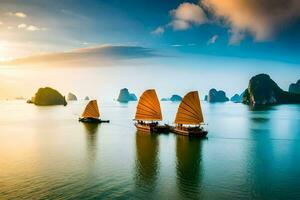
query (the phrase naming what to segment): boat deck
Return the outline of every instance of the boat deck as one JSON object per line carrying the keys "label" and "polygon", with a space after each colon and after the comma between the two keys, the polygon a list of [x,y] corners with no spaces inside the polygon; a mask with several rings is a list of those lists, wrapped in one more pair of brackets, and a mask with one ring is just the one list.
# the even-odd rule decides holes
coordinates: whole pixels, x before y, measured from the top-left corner
{"label": "boat deck", "polygon": [[152,124],[143,124],[135,123],[136,128],[140,131],[144,132],[153,133],[167,133],[171,130],[169,130],[169,126],[163,125],[159,125],[154,123]]}
{"label": "boat deck", "polygon": [[170,126],[170,132],[180,135],[189,136],[202,137],[206,137],[206,136],[208,133],[208,131],[202,128],[198,128],[192,127],[193,128],[185,127],[180,127]]}

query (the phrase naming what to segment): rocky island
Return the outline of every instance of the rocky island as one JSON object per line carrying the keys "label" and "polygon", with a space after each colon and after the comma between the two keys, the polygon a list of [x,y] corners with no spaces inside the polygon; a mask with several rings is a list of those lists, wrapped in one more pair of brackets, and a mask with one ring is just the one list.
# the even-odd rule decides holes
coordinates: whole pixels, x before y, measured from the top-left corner
{"label": "rocky island", "polygon": [[65,97],[61,95],[58,91],[54,89],[49,87],[44,87],[46,88],[40,88],[35,95],[30,99],[32,100],[28,100],[27,103],[32,103],[39,106],[59,105],[63,105],[66,106],[67,104]]}
{"label": "rocky island", "polygon": [[230,98],[230,102],[231,101],[235,103],[242,103],[243,99],[243,97],[244,93],[240,94],[242,95],[236,94]]}
{"label": "rocky island", "polygon": [[300,94],[293,93],[285,91],[284,91],[271,79],[269,75],[265,74],[260,74],[255,76],[250,79],[248,87],[245,91],[243,97],[243,103],[248,104],[252,106],[270,105],[279,104],[285,104],[300,103]]}
{"label": "rocky island", "polygon": [[123,88],[122,90],[121,88],[117,101],[125,103],[131,101],[137,101],[137,98],[135,94],[133,93],[129,93],[129,90],[127,88]]}
{"label": "rocky island", "polygon": [[230,100],[228,99],[230,98],[226,97],[226,93],[225,92],[221,90],[219,91],[213,88],[213,89],[210,90],[209,93],[205,99],[207,99],[207,101],[212,103],[217,102],[226,102]]}
{"label": "rocky island", "polygon": [[300,93],[300,78],[296,83],[292,83],[289,87],[289,92],[294,93]]}
{"label": "rocky island", "polygon": [[70,92],[69,92],[67,96],[67,100],[70,101],[77,101],[77,99],[76,95]]}
{"label": "rocky island", "polygon": [[162,98],[161,101],[168,101],[177,102],[182,100],[182,97],[178,95],[175,94],[173,95],[169,98]]}

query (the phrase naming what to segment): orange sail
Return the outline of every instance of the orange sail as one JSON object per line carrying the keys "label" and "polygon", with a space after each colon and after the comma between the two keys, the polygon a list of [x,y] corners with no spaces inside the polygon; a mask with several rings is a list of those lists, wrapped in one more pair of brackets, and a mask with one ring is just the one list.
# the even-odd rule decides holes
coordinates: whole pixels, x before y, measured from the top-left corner
{"label": "orange sail", "polygon": [[87,105],[82,115],[82,118],[94,118],[98,119],[100,116],[100,115],[98,107],[97,100],[91,100]]}
{"label": "orange sail", "polygon": [[200,103],[199,96],[197,91],[192,91],[185,95],[182,101],[179,106],[175,120],[175,123],[178,124],[182,124],[197,125],[203,122],[204,122],[202,111]]}
{"label": "orange sail", "polygon": [[142,95],[139,100],[135,117],[135,120],[156,121],[161,121],[162,119],[162,115],[159,101],[156,93],[154,89],[149,89],[151,90],[146,90]]}

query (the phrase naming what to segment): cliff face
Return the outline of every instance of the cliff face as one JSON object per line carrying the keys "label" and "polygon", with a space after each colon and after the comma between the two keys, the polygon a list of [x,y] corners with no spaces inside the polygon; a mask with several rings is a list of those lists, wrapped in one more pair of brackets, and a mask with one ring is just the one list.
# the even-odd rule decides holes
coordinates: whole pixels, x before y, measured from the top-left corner
{"label": "cliff face", "polygon": [[77,99],[76,95],[72,93],[68,93],[67,100],[70,101],[77,101]]}
{"label": "cliff face", "polygon": [[121,89],[117,100],[120,102],[126,102],[133,101],[137,101],[137,98],[135,94],[133,93],[129,93],[128,89],[126,88],[122,88],[124,89]]}
{"label": "cliff face", "polygon": [[61,95],[58,91],[49,87],[44,87],[46,88],[40,88],[37,92],[34,97],[31,98],[31,103],[33,103],[36,105],[40,106],[57,105],[67,105],[67,103],[65,97]]}
{"label": "cliff face", "polygon": [[265,74],[260,74],[255,76],[250,79],[248,87],[245,91],[243,98],[243,103],[253,105],[251,106],[268,105],[279,104],[296,103],[300,103],[300,94],[296,94],[287,92],[282,90],[270,77],[269,75]]}
{"label": "cliff face", "polygon": [[226,97],[226,93],[223,91],[222,90],[218,91],[217,90],[213,88],[213,89],[210,90],[208,95],[207,97],[207,101],[210,102],[225,102],[230,100]]}
{"label": "cliff face", "polygon": [[300,93],[300,78],[296,83],[292,83],[289,87],[289,92],[294,93]]}

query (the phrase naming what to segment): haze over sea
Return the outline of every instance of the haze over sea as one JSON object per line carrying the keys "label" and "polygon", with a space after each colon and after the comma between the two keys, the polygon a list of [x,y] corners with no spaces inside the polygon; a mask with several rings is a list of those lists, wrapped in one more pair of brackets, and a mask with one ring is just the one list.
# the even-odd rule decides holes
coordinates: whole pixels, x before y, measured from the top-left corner
{"label": "haze over sea", "polygon": [[[209,104],[201,101],[205,119],[208,124],[209,134],[207,139],[201,139],[177,136],[173,134],[165,134],[159,135],[138,133],[133,125],[136,102],[121,104],[117,102],[100,102],[100,110],[103,119],[110,119],[111,123],[97,126],[79,123],[78,118],[87,102],[81,101],[69,103],[67,107],[60,106],[42,107],[26,104],[22,101],[0,101],[0,107],[1,113],[0,120],[0,199],[106,199],[110,198],[125,199],[193,199],[199,198],[214,199],[254,198],[259,199],[300,199],[300,171],[299,167],[300,157],[300,105],[284,105],[269,107],[259,111],[250,110],[245,104],[223,103]],[[163,101],[161,105],[165,122],[172,122],[179,104]]]}

